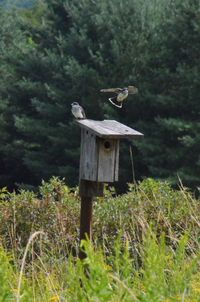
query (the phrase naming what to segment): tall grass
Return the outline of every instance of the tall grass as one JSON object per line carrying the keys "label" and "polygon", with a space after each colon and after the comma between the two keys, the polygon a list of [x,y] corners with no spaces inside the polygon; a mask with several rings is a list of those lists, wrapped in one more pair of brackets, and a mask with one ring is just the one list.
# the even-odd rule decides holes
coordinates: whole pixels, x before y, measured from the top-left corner
{"label": "tall grass", "polygon": [[[129,193],[112,198],[112,192],[106,190],[104,198],[98,198],[94,201],[93,242],[82,242],[88,256],[83,262],[78,259],[79,200],[76,193],[57,178],[53,178],[47,183],[43,183],[38,194],[22,190],[19,194],[6,192],[5,188],[0,194],[0,239],[1,243],[0,254],[0,301],[58,301],[149,301],[175,301],[200,301],[200,275],[199,271],[200,249],[200,220],[199,201],[185,188],[175,191],[167,183],[157,182],[151,179],[145,180],[139,185],[130,185]],[[32,239],[35,231],[44,231],[48,236]],[[20,282],[20,296],[19,293],[19,280]]]}
{"label": "tall grass", "polygon": [[[187,235],[183,236],[179,241],[176,251],[168,248],[162,235],[158,240],[153,232],[149,232],[144,239],[144,245],[141,249],[142,266],[137,270],[135,264],[130,252],[130,243],[128,239],[124,242],[116,238],[113,254],[106,257],[104,247],[96,250],[89,242],[84,242],[84,247],[87,253],[87,257],[85,261],[81,261],[70,255],[67,260],[58,262],[56,257],[51,265],[40,258],[36,259],[31,263],[27,264],[27,277],[23,279],[20,298],[17,301],[108,301],[118,302],[127,301],[199,301],[200,275],[198,269],[199,253],[194,254],[189,258],[187,257],[186,248],[188,241]],[[1,266],[0,273],[3,269],[4,274],[0,274],[0,279],[1,301],[15,301],[16,297],[16,285],[19,274],[18,270],[13,273],[12,267],[5,253],[1,250]],[[85,273],[85,267],[87,267],[87,276]]]}

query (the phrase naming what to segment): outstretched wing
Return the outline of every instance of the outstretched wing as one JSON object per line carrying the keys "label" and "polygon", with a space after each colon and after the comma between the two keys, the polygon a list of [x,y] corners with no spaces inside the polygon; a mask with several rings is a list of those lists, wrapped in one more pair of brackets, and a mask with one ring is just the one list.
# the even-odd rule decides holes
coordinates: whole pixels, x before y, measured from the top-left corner
{"label": "outstretched wing", "polygon": [[134,86],[128,86],[128,93],[131,94],[137,94],[138,92],[138,88]]}
{"label": "outstretched wing", "polygon": [[[120,88],[109,88],[107,89],[101,89],[100,92],[113,93],[117,93],[117,94],[124,89]],[[134,86],[128,86],[128,93],[131,94],[137,94],[138,92],[138,88]]]}
{"label": "outstretched wing", "polygon": [[119,88],[110,88],[106,89],[101,89],[100,92],[107,92],[105,93],[109,92],[114,93],[118,93],[123,89]]}

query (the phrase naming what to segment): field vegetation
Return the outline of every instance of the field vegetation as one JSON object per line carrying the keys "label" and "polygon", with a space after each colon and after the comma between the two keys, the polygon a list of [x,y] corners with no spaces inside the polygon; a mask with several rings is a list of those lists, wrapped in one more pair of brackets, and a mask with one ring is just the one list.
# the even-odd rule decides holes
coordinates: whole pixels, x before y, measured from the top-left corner
{"label": "field vegetation", "polygon": [[5,188],[0,191],[0,238],[1,242],[0,253],[0,301],[25,301],[29,302],[64,301],[111,301],[115,302],[128,301],[138,301],[193,302],[200,301],[200,275],[199,271],[200,249],[200,208],[199,201],[186,188],[182,187],[176,191],[171,188],[168,183],[146,179],[138,185],[129,184],[129,193],[119,196],[114,196],[114,190],[106,188],[105,197],[94,200],[93,234],[93,244],[87,241],[82,242],[88,257],[83,261],[78,260],[79,232],[79,219],[80,203],[76,189],[71,189],[67,187],[63,180],[53,177],[49,182],[43,182],[37,194],[30,191],[22,191],[18,193],[9,193]]}

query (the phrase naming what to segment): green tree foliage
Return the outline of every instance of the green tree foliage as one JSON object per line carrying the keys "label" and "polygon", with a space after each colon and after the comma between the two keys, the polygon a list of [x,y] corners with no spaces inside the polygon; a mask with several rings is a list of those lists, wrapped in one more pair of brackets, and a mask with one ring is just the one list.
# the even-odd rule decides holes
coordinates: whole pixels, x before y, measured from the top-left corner
{"label": "green tree foliage", "polygon": [[[16,64],[21,56],[22,57],[25,55],[27,47],[26,38],[17,25],[17,14],[14,12],[11,14],[0,9],[0,34],[1,38],[0,43],[0,71],[1,75],[0,80],[0,153],[0,171],[1,176],[0,181],[1,185],[11,185],[15,180],[22,181],[25,176],[26,178],[26,168],[23,164],[23,150],[19,148],[18,141],[19,135],[14,124],[14,115],[22,111],[21,110],[16,101],[20,97],[17,91],[17,82],[21,76],[17,71]],[[21,174],[20,171],[24,171]]]}
{"label": "green tree foliage", "polygon": [[[43,9],[44,15],[37,11],[30,21],[25,13],[25,19],[19,21],[19,25],[27,40],[26,45],[20,45],[18,55],[13,55],[11,65],[17,75],[14,82],[6,88],[8,93],[11,97],[10,104],[18,107],[16,112],[13,107],[12,115],[14,128],[17,133],[16,140],[19,150],[23,150],[22,160],[32,176],[32,182],[54,175],[67,176],[71,184],[78,177],[78,150],[80,142],[79,130],[73,121],[70,111],[70,103],[78,98],[86,110],[88,117],[103,118],[105,113],[109,116],[109,109],[105,108],[99,94],[99,88],[113,85],[117,82],[124,85],[125,70],[121,75],[122,66],[127,66],[128,46],[132,33],[126,32],[130,37],[123,37],[123,28],[128,22],[128,9],[124,11],[125,17],[120,18],[124,8],[122,5],[116,6],[112,2],[95,5],[92,1],[81,1],[74,4],[61,1],[50,1]],[[123,41],[116,38],[117,34],[121,34]],[[107,26],[105,21],[110,19],[111,14],[112,19]],[[120,22],[117,26],[113,28],[113,22]],[[132,12],[137,16],[132,5]],[[11,148],[15,148],[13,140]],[[8,90],[12,88],[12,94]],[[113,108],[110,111],[114,113]]]}
{"label": "green tree foliage", "polygon": [[[194,185],[198,183],[199,167],[199,147],[200,143],[198,135],[199,125],[198,83],[199,67],[198,57],[199,39],[199,6],[198,1],[185,0],[181,2],[132,0],[100,1],[85,0],[75,1],[51,0],[40,2],[33,10],[21,10],[21,15],[2,25],[7,35],[12,35],[9,43],[6,37],[1,41],[1,58],[4,67],[0,89],[1,103],[1,116],[0,125],[3,135],[0,149],[3,170],[0,182],[6,185],[2,177],[6,174],[11,184],[15,181],[36,184],[52,175],[64,176],[71,185],[77,183],[80,139],[79,129],[75,124],[70,112],[71,101],[78,101],[84,106],[87,116],[94,119],[114,118],[145,133],[145,138],[134,151],[139,152],[136,158],[136,177],[150,175],[163,178],[180,176],[187,184]],[[124,85],[135,84],[139,89],[139,96],[131,97],[122,110],[118,110],[107,103],[107,96],[99,93],[100,88]],[[121,158],[121,178],[124,182],[130,180],[131,173],[128,144],[122,147]],[[5,78],[9,71],[9,79]],[[7,43],[5,47],[2,43]]]}
{"label": "green tree foliage", "polygon": [[138,123],[138,127],[143,130],[146,135],[144,142],[140,144],[140,149],[146,161],[150,174],[156,177],[169,178],[173,182],[177,182],[177,174],[187,185],[194,186],[199,184],[200,166],[200,138],[199,134],[200,126],[200,106],[198,94],[198,79],[200,75],[200,68],[198,56],[200,44],[199,38],[200,28],[200,8],[199,1],[183,1],[172,6],[171,13],[159,27],[155,28],[150,43],[147,48],[148,54],[146,58],[145,68],[140,72],[141,84],[142,86],[138,111],[146,108],[143,114],[142,121]]}
{"label": "green tree foliage", "polygon": [[20,7],[21,8],[29,8],[33,6],[35,4],[36,0],[0,0],[0,5],[6,8]]}

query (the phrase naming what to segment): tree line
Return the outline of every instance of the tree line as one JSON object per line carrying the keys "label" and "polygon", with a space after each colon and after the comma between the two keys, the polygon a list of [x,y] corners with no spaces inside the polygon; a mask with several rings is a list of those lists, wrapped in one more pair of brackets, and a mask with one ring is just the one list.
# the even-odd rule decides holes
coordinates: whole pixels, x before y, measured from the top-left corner
{"label": "tree line", "polygon": [[[113,1],[75,0],[42,0],[30,9],[18,9],[6,10],[0,7],[0,134],[0,186],[16,187],[20,184],[34,186],[53,175],[63,177],[71,185],[76,185],[78,181],[80,131],[72,119],[70,103],[77,100],[84,108],[89,119],[115,119],[143,133],[144,139],[133,142],[126,142],[121,146],[120,161],[120,185],[133,180],[129,150],[131,146],[133,152],[135,175],[136,179],[141,179],[147,176],[168,180],[175,185],[179,177],[184,184],[193,188],[199,185],[200,177],[200,112],[199,89],[200,67],[199,55],[200,43],[200,5],[198,0],[173,1],[169,0],[117,0]],[[134,84],[140,90],[137,95],[129,97],[122,109],[115,108],[107,102],[107,96],[100,94],[100,88],[121,87]]]}

